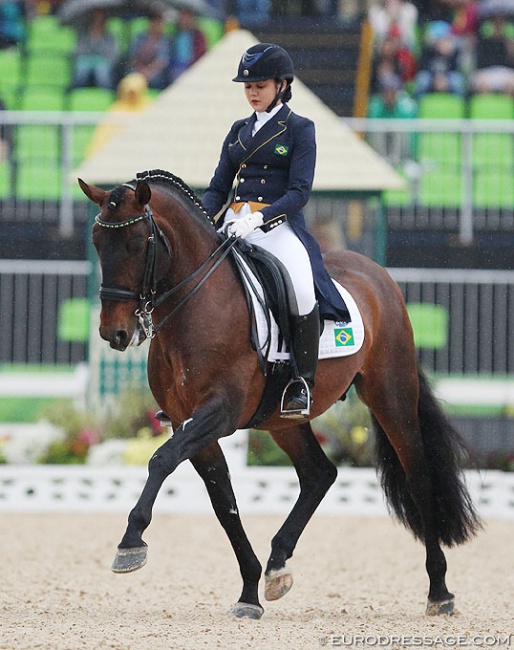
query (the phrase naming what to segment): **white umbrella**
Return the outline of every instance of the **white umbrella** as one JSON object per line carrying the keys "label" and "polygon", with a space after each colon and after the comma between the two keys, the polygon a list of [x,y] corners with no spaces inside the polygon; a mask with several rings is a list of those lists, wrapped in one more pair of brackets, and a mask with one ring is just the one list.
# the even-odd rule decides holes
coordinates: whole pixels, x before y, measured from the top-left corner
{"label": "white umbrella", "polygon": [[64,0],[59,9],[57,15],[62,25],[79,25],[89,13],[97,9],[105,9],[111,15],[126,18],[130,18],[136,15],[147,15],[151,13],[155,10],[162,9],[169,4],[160,0]]}

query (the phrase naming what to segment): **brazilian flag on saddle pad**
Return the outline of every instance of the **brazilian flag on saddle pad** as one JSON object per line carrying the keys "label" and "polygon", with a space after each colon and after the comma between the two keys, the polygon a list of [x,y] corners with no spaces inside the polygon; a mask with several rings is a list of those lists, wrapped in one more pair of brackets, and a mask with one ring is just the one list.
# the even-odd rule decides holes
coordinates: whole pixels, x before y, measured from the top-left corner
{"label": "brazilian flag on saddle pad", "polygon": [[342,328],[334,328],[334,338],[336,347],[345,347],[349,346],[354,345],[353,328],[349,327],[344,327]]}

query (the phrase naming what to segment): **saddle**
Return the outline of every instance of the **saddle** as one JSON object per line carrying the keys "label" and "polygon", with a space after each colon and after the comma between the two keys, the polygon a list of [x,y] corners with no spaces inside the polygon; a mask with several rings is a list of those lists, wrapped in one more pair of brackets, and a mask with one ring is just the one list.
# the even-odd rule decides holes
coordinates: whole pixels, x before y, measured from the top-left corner
{"label": "saddle", "polygon": [[[268,332],[271,332],[270,311],[277,324],[283,341],[292,355],[290,317],[299,314],[293,287],[287,269],[274,255],[260,247],[239,239],[232,252],[232,258],[241,278],[245,293],[251,322],[251,344],[257,353],[261,370],[266,379],[265,387],[261,401],[256,411],[244,428],[254,427],[268,419],[276,409],[285,388],[291,377],[292,365],[290,360],[284,360],[269,362],[268,357],[271,341],[269,339],[263,347],[260,343],[257,330],[253,299],[250,292],[257,296],[268,319]],[[255,286],[256,279],[260,287]]]}

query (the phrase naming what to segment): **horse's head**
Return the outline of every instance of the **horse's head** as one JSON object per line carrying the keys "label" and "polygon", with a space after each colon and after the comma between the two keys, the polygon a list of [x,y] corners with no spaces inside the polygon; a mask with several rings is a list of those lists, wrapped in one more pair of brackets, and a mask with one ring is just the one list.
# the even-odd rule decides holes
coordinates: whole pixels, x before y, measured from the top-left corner
{"label": "horse's head", "polygon": [[152,336],[152,323],[151,319],[152,301],[158,284],[167,274],[170,264],[170,252],[169,243],[156,223],[150,207],[151,189],[145,181],[124,184],[108,192],[78,179],[79,184],[86,196],[100,208],[93,227],[93,242],[100,261],[102,280],[100,295],[102,305],[99,330],[101,337],[108,341],[111,347],[121,351],[130,346],[137,346],[146,338]]}

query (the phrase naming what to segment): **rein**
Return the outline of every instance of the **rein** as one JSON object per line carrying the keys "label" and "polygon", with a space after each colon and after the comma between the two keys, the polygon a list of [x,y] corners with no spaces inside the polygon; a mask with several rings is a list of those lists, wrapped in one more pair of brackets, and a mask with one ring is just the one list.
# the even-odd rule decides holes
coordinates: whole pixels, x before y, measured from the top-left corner
{"label": "rein", "polygon": [[[117,223],[109,222],[101,219],[99,214],[95,218],[95,223],[102,227],[116,229],[126,227],[145,219],[149,219],[150,231],[141,292],[115,287],[110,287],[102,284],[99,293],[100,299],[125,302],[135,300],[139,302],[139,306],[135,312],[146,338],[152,339],[164,325],[170,319],[193,297],[228,255],[236,243],[238,238],[233,237],[225,239],[196,270],[169,290],[161,295],[156,299],[157,289],[157,279],[155,273],[156,249],[158,236],[171,254],[169,245],[162,232],[156,225],[151,209],[146,205],[144,213]],[[177,292],[204,272],[204,276],[157,325],[153,324],[152,311]]]}

